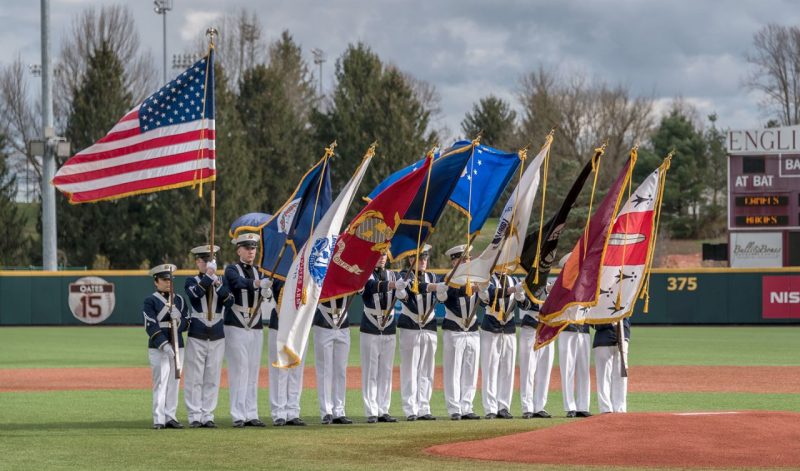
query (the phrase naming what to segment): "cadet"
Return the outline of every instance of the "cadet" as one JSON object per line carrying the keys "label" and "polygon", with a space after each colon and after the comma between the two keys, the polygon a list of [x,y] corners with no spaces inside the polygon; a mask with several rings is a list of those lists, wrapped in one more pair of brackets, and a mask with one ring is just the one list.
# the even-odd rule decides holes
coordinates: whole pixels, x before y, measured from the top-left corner
{"label": "cadet", "polygon": [[315,365],[321,419],[322,424],[353,424],[352,420],[346,417],[345,406],[347,368],[350,346],[349,322],[347,316],[347,312],[350,296],[332,300],[318,304],[313,321]]}
{"label": "cadet", "polygon": [[550,416],[545,409],[547,401],[550,381],[554,358],[554,346],[552,342],[534,352],[534,347],[536,339],[536,330],[538,326],[539,305],[528,300],[520,308],[520,334],[519,338],[520,346],[520,391],[523,419],[536,418],[546,418]]}
{"label": "cadet", "polygon": [[[600,413],[619,412],[626,412],[627,408],[626,400],[627,396],[627,377],[622,377],[620,373],[620,354],[619,350],[617,324],[601,324],[595,326],[596,330],[593,345],[595,360],[597,384],[597,396]],[[624,337],[623,348],[625,364],[628,365],[628,347],[630,336],[630,319],[626,317],[623,321]]]}
{"label": "cadet", "polygon": [[280,280],[275,280],[271,287],[266,290],[265,297],[269,305],[268,311],[270,312],[268,333],[269,341],[268,347],[269,363],[269,393],[273,426],[306,426],[305,422],[300,418],[300,402],[305,368],[304,364],[306,352],[301,353],[302,360],[299,366],[292,368],[279,368],[272,365],[278,360],[277,343],[279,324],[279,318],[278,314],[284,282]]}
{"label": "cadet", "polygon": [[228,377],[230,388],[230,401],[233,426],[238,428],[248,426],[265,427],[264,423],[259,419],[257,398],[260,363],[263,344],[263,328],[261,320],[261,298],[272,283],[269,279],[261,279],[258,270],[253,265],[260,236],[252,233],[243,233],[232,241],[237,247],[238,263],[226,266],[224,280],[234,297],[234,304],[225,311],[224,330],[226,339],[225,354],[228,364]]}
{"label": "cadet", "polygon": [[394,311],[394,290],[405,290],[406,282],[397,278],[396,272],[386,269],[387,255],[384,251],[365,285],[362,295],[364,310],[360,325],[360,352],[362,375],[362,394],[367,423],[386,422],[398,422],[389,412],[391,400],[393,369],[396,344],[396,331]]}
{"label": "cadet", "polygon": [[591,415],[589,411],[590,393],[590,347],[591,339],[588,325],[568,324],[558,337],[559,363],[562,384],[563,400],[564,409],[568,418],[581,417],[587,417]]}
{"label": "cadet", "polygon": [[[473,402],[476,393],[480,355],[480,339],[476,311],[478,300],[477,294],[478,288],[475,284],[473,293],[468,296],[465,287],[458,288],[448,287],[445,304],[445,318],[442,324],[443,338],[443,375],[445,402],[451,420],[475,420],[481,418],[473,410]],[[444,252],[450,257],[452,267],[456,267],[467,248],[467,245],[458,245]],[[464,262],[470,261],[468,252],[464,257]]]}
{"label": "cadet", "polygon": [[[426,272],[431,245],[425,244],[418,258],[414,256],[409,258],[407,271],[400,273],[407,285],[404,289],[396,289],[396,297],[402,302],[402,312],[398,320],[401,364],[400,368],[401,394],[404,412],[408,421],[423,420],[435,420],[430,409],[430,400],[433,387],[435,367],[435,355],[437,344],[437,327],[433,310],[435,301],[432,296],[435,291],[437,299],[446,299],[447,286],[440,282],[435,274]],[[418,293],[414,293],[415,266],[418,273]]]}
{"label": "cadet", "polygon": [[480,327],[480,340],[482,383],[482,400],[486,419],[500,418],[512,420],[513,416],[509,412],[513,395],[515,362],[517,346],[515,316],[515,303],[525,301],[525,295],[522,288],[514,278],[506,274],[494,273],[492,277],[489,286],[478,293],[487,308]]}
{"label": "cadet", "polygon": [[186,350],[184,386],[184,396],[190,427],[216,428],[213,415],[217,404],[221,371],[225,347],[223,322],[225,309],[232,306],[233,298],[227,288],[216,274],[217,265],[214,258],[219,249],[218,245],[213,247],[213,255],[209,244],[190,249],[195,258],[199,274],[188,278],[185,283],[185,290],[191,309]]}
{"label": "cadet", "polygon": [[175,295],[172,287],[173,273],[176,269],[176,265],[164,264],[153,268],[148,272],[153,277],[156,290],[144,300],[143,312],[145,329],[149,336],[148,349],[149,360],[152,371],[153,389],[152,414],[153,412],[154,429],[173,428],[182,429],[183,425],[176,420],[176,412],[178,400],[180,379],[176,377],[175,366],[176,352],[172,344],[172,320],[177,322],[177,343],[179,359],[183,357],[183,343],[182,332],[186,329],[187,307],[180,295]]}

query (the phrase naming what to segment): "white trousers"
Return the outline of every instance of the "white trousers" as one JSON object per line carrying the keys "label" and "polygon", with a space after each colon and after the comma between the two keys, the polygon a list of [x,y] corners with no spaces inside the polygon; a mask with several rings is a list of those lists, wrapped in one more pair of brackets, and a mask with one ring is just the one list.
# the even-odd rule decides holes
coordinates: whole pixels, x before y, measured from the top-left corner
{"label": "white trousers", "polygon": [[[604,346],[594,348],[597,383],[597,394],[599,409],[601,413],[613,412],[626,412],[627,408],[626,400],[627,396],[627,377],[621,377],[620,372],[620,354],[617,346]],[[628,348],[628,341],[625,341],[624,348],[624,356],[627,368]]]}
{"label": "white trousers", "polygon": [[437,346],[437,335],[436,331],[424,330],[398,329],[399,333],[401,362],[400,369],[401,392],[403,411],[406,416],[415,415],[419,416],[431,413],[430,402],[433,387],[435,367],[435,354]]}
{"label": "white trousers", "polygon": [[564,411],[589,411],[590,395],[590,347],[591,339],[589,334],[567,331],[562,331],[558,338],[559,358],[563,397]]}
{"label": "white trousers", "polygon": [[232,421],[247,421],[259,418],[257,397],[259,372],[264,337],[262,329],[248,329],[225,325],[224,330],[226,340],[225,345],[225,354],[228,365],[228,378],[230,389],[230,405]]}
{"label": "white trousers", "polygon": [[271,416],[273,421],[278,419],[291,420],[300,416],[300,402],[303,384],[305,350],[301,355],[301,363],[295,368],[278,368],[271,365],[278,360],[277,349],[277,330],[268,329],[269,333],[269,393],[271,408]]}
{"label": "white trousers", "polygon": [[315,366],[318,396],[320,407],[320,417],[331,414],[334,418],[345,416],[346,383],[348,359],[350,347],[350,335],[349,328],[339,329],[328,329],[313,325],[315,352]]}
{"label": "white trousers", "polygon": [[470,332],[443,330],[443,376],[445,401],[448,413],[463,415],[473,412],[473,401],[476,393],[480,352],[480,334],[476,331]]}
{"label": "white trousers", "polygon": [[367,417],[388,414],[390,409],[394,361],[396,345],[396,335],[374,335],[361,332],[360,337],[360,352],[362,375],[362,395],[364,403],[364,412]]}
{"label": "white trousers", "polygon": [[214,420],[214,411],[217,405],[221,371],[225,349],[225,339],[211,340],[202,340],[189,337],[185,348],[184,373],[184,399],[188,414],[189,423],[196,422],[203,423]]}
{"label": "white trousers", "polygon": [[[163,424],[172,419],[176,419],[176,413],[178,400],[180,380],[175,378],[175,374],[174,365],[171,357],[161,352],[159,349],[149,348],[148,351],[149,361],[152,371],[153,390],[152,411],[154,424]],[[184,349],[180,349],[179,355],[183,355]]]}
{"label": "white trousers", "polygon": [[480,348],[481,354],[480,358],[482,381],[482,401],[485,414],[496,413],[502,409],[510,410],[511,402],[513,397],[514,377],[517,343],[516,334],[491,333],[480,329]]}
{"label": "white trousers", "polygon": [[522,412],[537,412],[545,410],[548,396],[551,375],[554,359],[554,345],[550,343],[537,351],[533,349],[536,338],[536,328],[524,326],[520,328],[520,352],[519,356],[520,368],[520,391]]}

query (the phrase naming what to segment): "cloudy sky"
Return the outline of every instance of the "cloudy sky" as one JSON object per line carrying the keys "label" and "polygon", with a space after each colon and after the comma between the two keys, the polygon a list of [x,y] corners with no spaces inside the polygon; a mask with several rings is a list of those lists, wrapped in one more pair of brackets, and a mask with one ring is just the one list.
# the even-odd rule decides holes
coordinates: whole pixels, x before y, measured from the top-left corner
{"label": "cloudy sky", "polygon": [[[168,55],[189,50],[198,34],[223,14],[241,7],[257,11],[269,40],[275,39],[283,29],[289,29],[311,63],[311,48],[322,48],[330,59],[323,67],[323,87],[329,91],[333,85],[333,62],[351,42],[365,41],[385,60],[435,86],[441,98],[442,116],[438,124],[457,134],[463,116],[479,98],[491,93],[515,103],[520,77],[542,65],[568,73],[576,72],[610,83],[627,85],[635,94],[653,97],[661,110],[676,96],[695,105],[701,118],[715,111],[722,127],[755,128],[767,120],[758,106],[759,97],[740,86],[748,68],[744,56],[751,50],[753,33],[769,22],[790,25],[800,24],[800,10],[794,0],[743,0],[732,2],[693,0],[648,1],[638,0],[577,1],[489,0],[300,0],[272,1],[174,0],[173,10],[168,15]],[[40,13],[38,1],[0,0],[0,38],[4,46],[0,52],[0,63],[7,64],[19,54],[26,63],[40,63]],[[145,47],[152,51],[160,68],[162,48],[162,18],[154,13],[150,0],[128,0]],[[119,3],[99,0],[51,0],[54,55],[73,17],[86,6]]]}

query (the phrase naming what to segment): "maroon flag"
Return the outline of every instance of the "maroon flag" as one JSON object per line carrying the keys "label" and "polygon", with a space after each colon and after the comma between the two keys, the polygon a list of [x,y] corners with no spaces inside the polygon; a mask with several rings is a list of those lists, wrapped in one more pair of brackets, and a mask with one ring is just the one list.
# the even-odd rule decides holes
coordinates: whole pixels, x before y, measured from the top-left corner
{"label": "maroon flag", "polygon": [[398,180],[373,198],[354,219],[337,239],[334,250],[322,288],[320,302],[336,299],[358,292],[365,284],[384,250],[388,250],[394,233],[425,180],[432,161],[432,154],[426,158],[423,165]]}
{"label": "maroon flag", "polygon": [[538,326],[535,348],[540,348],[553,340],[567,324],[560,321],[557,325],[548,325],[548,321],[555,319],[566,310],[573,307],[596,305],[599,294],[599,280],[613,221],[618,211],[625,187],[629,181],[632,169],[636,159],[636,151],[634,150],[615,181],[591,218],[587,229],[577,243],[552,288],[540,311],[539,317],[541,321]]}

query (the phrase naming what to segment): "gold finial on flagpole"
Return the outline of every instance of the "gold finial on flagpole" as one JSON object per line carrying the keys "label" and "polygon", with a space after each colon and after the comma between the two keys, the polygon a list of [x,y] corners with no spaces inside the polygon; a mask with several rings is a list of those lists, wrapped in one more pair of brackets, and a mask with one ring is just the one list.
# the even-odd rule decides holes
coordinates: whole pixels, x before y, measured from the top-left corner
{"label": "gold finial on flagpole", "polygon": [[337,141],[335,139],[329,146],[325,148],[325,158],[334,156],[334,151],[337,145]]}
{"label": "gold finial on flagpole", "polygon": [[208,38],[209,36],[210,47],[214,48],[214,43],[215,37],[219,35],[219,33],[217,29],[213,27],[208,27],[205,33],[205,34]]}

